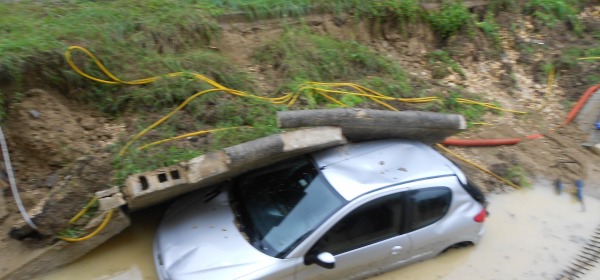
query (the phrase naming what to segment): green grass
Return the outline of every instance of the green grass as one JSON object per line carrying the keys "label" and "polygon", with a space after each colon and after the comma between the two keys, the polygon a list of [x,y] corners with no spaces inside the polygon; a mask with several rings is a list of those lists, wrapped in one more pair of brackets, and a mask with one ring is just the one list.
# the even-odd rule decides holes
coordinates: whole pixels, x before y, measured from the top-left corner
{"label": "green grass", "polygon": [[494,13],[490,12],[488,12],[485,17],[484,21],[476,23],[476,26],[482,30],[488,39],[496,49],[500,47],[500,36],[499,29],[500,29],[494,18]]}
{"label": "green grass", "polygon": [[583,26],[577,17],[579,8],[578,5],[580,1],[556,0],[530,0],[525,6],[525,12],[532,15],[535,18],[542,23],[550,27],[554,27],[559,21],[566,21],[570,23],[573,30],[578,34],[582,34],[583,30]]}
{"label": "green grass", "polygon": [[[438,12],[425,13],[416,0],[390,0],[368,1],[344,0],[179,0],[58,1],[24,1],[0,4],[0,68],[15,84],[39,75],[52,86],[83,90],[70,92],[72,98],[89,103],[105,113],[116,116],[129,112],[142,116],[134,124],[138,132],[193,94],[210,87],[189,76],[165,79],[143,86],[119,86],[99,84],[80,77],[64,63],[63,53],[69,45],[79,45],[87,48],[97,55],[112,73],[125,81],[180,71],[201,73],[230,88],[253,92],[257,89],[252,77],[221,54],[206,47],[221,33],[215,16],[236,12],[244,12],[252,18],[301,16],[314,9],[354,15],[356,19],[373,18],[404,22],[424,19],[446,40],[470,24],[471,15],[461,3],[444,4]],[[258,100],[236,97],[222,93],[209,93],[194,100],[173,119],[162,125],[134,144],[127,154],[114,162],[116,184],[122,184],[127,176],[196,157],[208,151],[225,147],[279,132],[274,113],[287,108]],[[273,65],[280,82],[278,92],[297,91],[299,86],[306,81],[353,82],[372,88],[388,96],[416,97],[420,95],[411,85],[411,81],[397,62],[356,42],[339,40],[315,34],[305,27],[286,29],[281,36],[258,50],[253,59],[263,65]],[[184,140],[156,146],[138,152],[137,147],[161,139],[197,130],[248,125],[255,128],[223,131],[200,137],[207,147],[199,147]],[[485,111],[482,107],[455,103],[458,93],[452,93],[445,111],[464,114],[471,122],[479,119]],[[434,51],[429,58],[431,63],[439,63],[464,76],[463,68],[444,51]],[[105,77],[88,58],[80,53],[74,53],[74,60],[86,73],[100,77]],[[335,106],[319,95],[304,95],[298,106],[317,108]],[[340,101],[350,107],[369,106],[363,97],[341,96]],[[496,36],[497,28],[492,18],[487,18],[478,27],[489,36]],[[6,117],[6,110],[15,97],[0,94],[0,119]],[[130,135],[124,135],[120,143],[112,147],[115,154]],[[497,0],[500,6],[510,4],[510,0]]]}
{"label": "green grass", "polygon": [[438,49],[428,54],[428,61],[430,65],[438,65],[442,67],[437,67],[442,71],[446,71],[443,73],[438,73],[436,77],[444,77],[448,75],[446,68],[449,67],[463,78],[465,78],[465,74],[463,69],[461,65],[450,57],[450,56],[446,51]]}
{"label": "green grass", "polygon": [[523,168],[519,165],[513,165],[508,168],[506,176],[510,181],[523,188],[528,188],[532,186],[532,184]]}
{"label": "green grass", "polygon": [[455,34],[462,28],[468,25],[470,21],[471,15],[466,7],[462,3],[459,2],[455,3],[444,3],[439,11],[433,12],[430,13],[428,19],[432,26],[434,30],[438,32],[442,39],[446,39]]}
{"label": "green grass", "polygon": [[486,112],[491,110],[482,106],[476,105],[459,103],[456,98],[463,98],[472,100],[477,101],[481,101],[477,98],[472,96],[466,96],[462,93],[457,91],[453,91],[448,93],[450,94],[445,98],[444,103],[445,108],[443,110],[444,112],[460,114],[464,116],[467,122],[470,127],[472,123],[481,121],[482,117]]}
{"label": "green grass", "polygon": [[[269,43],[255,54],[255,59],[258,63],[271,65],[285,78],[280,89],[284,91],[295,90],[299,84],[305,81],[359,81],[367,86],[378,79],[384,79],[390,87],[394,89],[385,93],[396,97],[411,90],[408,80],[403,70],[393,61],[372,51],[368,47],[352,41],[341,41],[325,36],[317,35],[301,28],[287,30],[281,37]],[[368,77],[376,74],[377,79]]]}
{"label": "green grass", "polygon": [[83,229],[79,227],[75,227],[71,226],[61,231],[57,234],[59,237],[70,238],[77,238],[83,233]]}

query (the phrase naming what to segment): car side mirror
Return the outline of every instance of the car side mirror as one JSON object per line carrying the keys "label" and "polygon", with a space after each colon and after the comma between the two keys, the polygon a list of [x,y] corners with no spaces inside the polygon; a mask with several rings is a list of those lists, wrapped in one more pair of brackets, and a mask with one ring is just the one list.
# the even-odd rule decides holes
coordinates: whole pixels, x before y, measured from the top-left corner
{"label": "car side mirror", "polygon": [[306,265],[315,264],[327,269],[331,269],[335,268],[335,258],[331,253],[327,252],[322,252],[324,253],[318,253],[317,255],[311,254],[306,256],[304,262]]}

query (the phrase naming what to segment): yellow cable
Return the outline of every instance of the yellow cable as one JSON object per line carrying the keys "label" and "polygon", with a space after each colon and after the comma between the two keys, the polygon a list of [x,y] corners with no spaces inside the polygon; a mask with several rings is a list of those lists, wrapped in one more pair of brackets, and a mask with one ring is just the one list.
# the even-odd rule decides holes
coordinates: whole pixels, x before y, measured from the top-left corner
{"label": "yellow cable", "polygon": [[593,60],[600,59],[600,57],[586,57],[582,58],[578,58],[578,60]]}
{"label": "yellow cable", "polygon": [[91,206],[98,200],[96,196],[94,196],[90,201],[90,202],[83,207],[68,223],[71,224],[77,221],[80,217],[84,215]]}
{"label": "yellow cable", "polygon": [[482,125],[491,126],[492,124],[484,122],[474,122],[471,124],[476,125]]}
{"label": "yellow cable", "polygon": [[498,107],[490,103],[484,103],[462,98],[457,98],[456,101],[460,103],[467,104],[479,105],[488,108],[503,111],[519,114],[527,114],[527,112],[513,110],[501,108],[502,107]]}
{"label": "yellow cable", "polygon": [[[95,55],[86,49],[78,46],[71,46],[66,51],[65,56],[69,65],[80,75],[94,81],[107,84],[120,84],[139,85],[153,82],[164,77],[176,77],[188,74],[184,72],[177,72],[148,78],[129,81],[125,81],[118,78],[109,71],[100,61]],[[330,101],[342,107],[349,107],[326,93],[330,93],[365,97],[391,110],[397,111],[397,109],[383,101],[393,100],[410,103],[424,103],[442,100],[438,97],[402,98],[390,97],[363,86],[351,83],[335,83],[307,82],[300,87],[300,91],[310,90],[324,97]],[[184,107],[195,98],[209,92],[221,91],[234,95],[244,97],[250,97],[272,102],[274,104],[282,104],[287,103],[287,106],[292,106],[300,96],[300,92],[293,94],[285,94],[284,96],[272,98],[259,96],[228,88],[198,73],[190,73],[193,77],[214,87],[214,89],[205,90],[197,93],[187,99],[174,110],[145,129],[133,137],[119,152],[119,156],[122,156],[133,143],[148,132],[167,120]],[[71,53],[74,49],[84,52],[101,70],[110,80],[101,79],[89,75],[76,66],[72,59]],[[479,105],[487,108],[509,112],[517,114],[526,114],[526,112],[506,109],[496,106],[490,103],[486,103],[460,98],[456,98],[457,102],[465,104]],[[518,189],[518,186],[482,167],[470,162],[438,144],[439,147],[458,157],[468,163]],[[139,147],[142,149],[153,145],[204,133],[209,133],[206,131],[201,131],[158,141]],[[351,88],[357,92],[320,88],[317,86],[330,87],[347,87]],[[591,57],[587,58],[580,58],[580,60],[589,59],[598,59],[599,57]],[[210,132],[219,130],[234,129],[234,128],[213,129]]]}
{"label": "yellow cable", "polygon": [[168,142],[175,140],[181,139],[194,136],[220,131],[235,129],[242,128],[254,128],[250,126],[238,126],[236,127],[231,127],[199,131],[185,134],[153,142],[145,145],[138,148],[138,150],[142,150],[151,146]]}
{"label": "yellow cable", "polygon": [[156,127],[168,119],[176,113],[182,109],[195,98],[209,92],[221,91],[224,89],[210,89],[208,90],[202,91],[195,94],[188,98],[175,109],[154,123],[134,136],[119,152],[118,156],[123,156],[124,154],[133,143],[148,132]]}
{"label": "yellow cable", "polygon": [[76,238],[62,237],[56,237],[58,238],[65,241],[72,242],[78,242],[87,240],[93,237],[99,233],[106,226],[110,220],[112,216],[113,212],[114,209],[110,209],[104,218],[101,224],[91,233],[83,237]]}
{"label": "yellow cable", "polygon": [[548,74],[549,75],[548,78],[547,89],[546,94],[542,100],[543,101],[542,105],[539,110],[540,111],[545,108],[547,103],[547,99],[551,96],[552,90],[555,74],[555,68],[553,67],[552,66]]}
{"label": "yellow cable", "polygon": [[337,100],[326,94],[321,92],[316,92],[319,94],[329,100],[337,104],[342,107],[348,107],[347,105]]}
{"label": "yellow cable", "polygon": [[442,145],[440,144],[436,144],[437,147],[459,159],[477,168],[482,171],[483,171],[509,185],[516,189],[520,189],[521,188],[517,185],[500,176],[485,168],[475,163],[470,161],[459,155],[453,152]]}

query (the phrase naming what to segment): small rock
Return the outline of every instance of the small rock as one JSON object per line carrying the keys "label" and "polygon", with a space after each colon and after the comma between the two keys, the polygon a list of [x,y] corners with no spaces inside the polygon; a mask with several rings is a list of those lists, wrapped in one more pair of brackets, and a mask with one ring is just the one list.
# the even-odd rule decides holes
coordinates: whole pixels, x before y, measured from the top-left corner
{"label": "small rock", "polygon": [[40,118],[41,114],[39,111],[35,110],[31,109],[33,110],[29,110],[29,113],[32,117],[36,119]]}
{"label": "small rock", "polygon": [[346,22],[346,20],[342,18],[338,17],[335,17],[333,20],[334,24],[339,27],[345,24]]}
{"label": "small rock", "polygon": [[55,173],[48,177],[44,185],[45,187],[49,187],[49,188],[53,187],[56,182],[58,178],[58,173]]}
{"label": "small rock", "polygon": [[95,193],[96,197],[101,198],[111,196],[119,192],[119,187],[117,186],[113,186],[113,187],[108,189],[99,191]]}
{"label": "small rock", "polygon": [[8,214],[6,207],[5,199],[2,191],[0,189],[0,222],[2,222]]}
{"label": "small rock", "polygon": [[28,192],[20,192],[20,196],[23,203],[26,208],[30,208],[37,204],[37,200],[35,194]]}
{"label": "small rock", "polygon": [[48,94],[45,90],[37,88],[33,88],[35,89],[31,89],[26,92],[25,93],[26,96],[31,96],[46,95]]}
{"label": "small rock", "polygon": [[95,119],[91,118],[85,118],[80,121],[80,126],[86,130],[89,131],[93,130],[97,127],[97,123]]}
{"label": "small rock", "polygon": [[107,197],[101,198],[97,201],[99,201],[99,210],[101,211],[105,211],[111,209],[113,209],[126,204],[126,202],[123,198],[121,193],[121,195],[116,194],[110,197]]}
{"label": "small rock", "polygon": [[[323,22],[320,20],[310,20],[312,21],[308,21],[307,24],[311,26],[320,26]],[[335,21],[334,22],[335,24]]]}

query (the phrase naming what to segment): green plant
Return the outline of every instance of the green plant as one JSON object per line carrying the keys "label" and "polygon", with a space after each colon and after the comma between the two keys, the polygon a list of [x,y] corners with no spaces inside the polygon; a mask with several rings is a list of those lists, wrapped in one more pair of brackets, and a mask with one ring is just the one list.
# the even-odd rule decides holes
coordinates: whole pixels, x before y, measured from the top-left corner
{"label": "green plant", "polygon": [[350,107],[354,107],[366,101],[365,100],[363,97],[352,95],[345,95],[340,98],[340,100],[341,102]]}
{"label": "green plant", "polygon": [[277,125],[276,113],[280,108],[268,102],[252,98],[235,98],[237,99],[223,101],[215,107],[216,118],[218,121],[216,125],[218,128],[244,126],[248,126],[248,128],[243,128],[232,130],[228,130],[218,131],[213,134],[214,138],[211,144],[211,149],[218,149],[234,145],[280,132],[280,130]]}
{"label": "green plant", "polygon": [[499,27],[495,21],[494,19],[494,15],[492,12],[488,12],[485,17],[484,21],[476,23],[476,26],[482,30],[486,36],[492,43],[496,48],[500,47],[500,40]]}
{"label": "green plant", "polygon": [[283,77],[281,91],[297,90],[299,84],[305,81],[320,81],[324,82],[335,81],[345,81],[368,80],[368,76],[377,76],[387,81],[389,86],[394,86],[398,91],[389,93],[398,96],[411,90],[405,73],[398,65],[389,59],[374,52],[357,42],[336,40],[330,37],[317,35],[302,28],[288,29],[280,38],[272,42],[267,43],[263,48],[259,49],[254,58],[258,63],[272,65],[277,72]]}
{"label": "green plant", "polygon": [[497,14],[499,12],[504,11],[508,11],[513,10],[517,8],[517,4],[515,0],[491,0],[489,5],[489,9],[493,14]]}
{"label": "green plant", "polygon": [[415,0],[383,0],[379,1],[354,1],[355,8],[358,12],[357,15],[364,15],[382,18],[391,16],[403,21],[413,21],[425,15],[419,4],[419,1]]}
{"label": "green plant", "polygon": [[448,97],[446,98],[444,103],[445,105],[445,110],[443,111],[450,112],[460,114],[464,116],[468,122],[469,125],[474,122],[480,121],[483,115],[488,109],[482,106],[462,103],[458,102],[457,98],[464,98],[460,92],[450,92]]}
{"label": "green plant", "polygon": [[438,32],[442,38],[442,39],[446,39],[468,24],[471,16],[467,8],[463,4],[459,2],[460,3],[444,3],[439,11],[433,12],[429,15],[428,19],[432,26],[434,30]]}
{"label": "green plant", "polygon": [[577,16],[578,12],[574,5],[565,0],[530,0],[525,6],[525,12],[532,15],[541,22],[551,27],[555,26],[560,21],[566,21],[570,23],[574,31],[578,34],[583,34],[583,26]]}
{"label": "green plant", "polygon": [[526,173],[523,168],[519,165],[513,165],[508,168],[506,176],[507,176],[507,179],[521,187],[527,188],[532,186],[530,185],[532,185]]}
{"label": "green plant", "polygon": [[438,49],[428,54],[428,62],[432,65],[438,63],[442,64],[442,69],[445,69],[445,67],[449,67],[463,78],[465,78],[465,74],[464,71],[459,63],[452,59],[446,51]]}
{"label": "green plant", "polygon": [[80,236],[83,232],[83,229],[79,227],[75,227],[71,226],[61,231],[57,234],[59,237],[70,238],[76,238]]}
{"label": "green plant", "polygon": [[95,216],[97,211],[98,211],[100,203],[97,199],[87,210],[81,217],[82,218],[87,219],[91,218]]}

